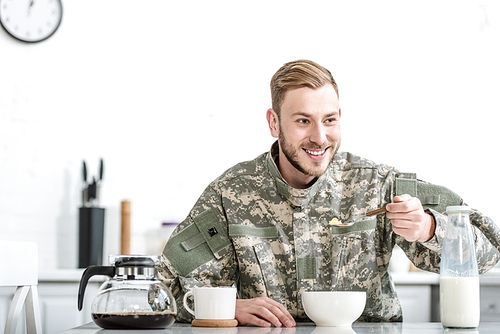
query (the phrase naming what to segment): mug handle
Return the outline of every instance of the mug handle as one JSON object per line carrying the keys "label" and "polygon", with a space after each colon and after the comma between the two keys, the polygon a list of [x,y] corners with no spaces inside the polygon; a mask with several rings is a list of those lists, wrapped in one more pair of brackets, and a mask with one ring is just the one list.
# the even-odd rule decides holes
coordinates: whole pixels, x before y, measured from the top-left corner
{"label": "mug handle", "polygon": [[192,290],[185,293],[183,300],[183,304],[185,308],[188,312],[194,316],[195,316],[195,312],[188,306],[187,301],[188,296],[193,295],[193,294]]}

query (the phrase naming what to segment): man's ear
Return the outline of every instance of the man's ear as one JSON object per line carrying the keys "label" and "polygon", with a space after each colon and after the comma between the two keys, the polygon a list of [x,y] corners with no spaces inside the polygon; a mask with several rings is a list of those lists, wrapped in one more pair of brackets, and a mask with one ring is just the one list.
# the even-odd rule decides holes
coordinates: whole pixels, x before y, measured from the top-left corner
{"label": "man's ear", "polygon": [[341,108],[339,108],[339,117],[341,117]]}
{"label": "man's ear", "polygon": [[279,136],[279,122],[277,114],[272,108],[271,108],[267,110],[266,116],[270,130],[271,134],[274,138],[278,138]]}

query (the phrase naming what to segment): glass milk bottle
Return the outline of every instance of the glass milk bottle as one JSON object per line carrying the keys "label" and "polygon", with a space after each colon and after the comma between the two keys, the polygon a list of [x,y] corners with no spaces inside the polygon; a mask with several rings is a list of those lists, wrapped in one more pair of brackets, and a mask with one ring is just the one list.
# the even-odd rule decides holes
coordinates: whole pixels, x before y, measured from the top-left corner
{"label": "glass milk bottle", "polygon": [[448,219],[441,257],[440,276],[440,306],[441,322],[444,328],[474,328],[479,325],[480,315],[480,290],[477,261],[474,240],[469,215],[471,211],[469,207],[463,206],[449,206],[447,209]]}

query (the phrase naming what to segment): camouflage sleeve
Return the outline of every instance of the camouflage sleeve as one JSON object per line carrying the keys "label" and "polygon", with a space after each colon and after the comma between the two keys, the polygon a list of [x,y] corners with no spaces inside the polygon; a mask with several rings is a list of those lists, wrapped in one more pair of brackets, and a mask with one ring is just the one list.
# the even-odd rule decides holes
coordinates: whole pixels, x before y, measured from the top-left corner
{"label": "camouflage sleeve", "polygon": [[162,262],[159,267],[159,277],[170,284],[170,288],[176,300],[177,308],[177,321],[190,322],[193,317],[184,307],[183,302],[184,294],[196,286],[230,286],[234,283],[237,271],[236,260],[233,247],[227,233],[227,222],[221,200],[221,196],[215,180],[208,186],[191,211],[189,215],[174,231],[163,249]]}
{"label": "camouflage sleeve", "polygon": [[409,260],[418,268],[430,272],[439,273],[440,263],[440,257],[442,244],[441,223],[436,218],[436,232],[433,238],[426,243],[414,242],[409,242],[399,235],[395,235],[396,242],[405,253]]}
{"label": "camouflage sleeve", "polygon": [[482,274],[495,266],[500,261],[500,227],[490,218],[473,209],[473,211],[470,216],[470,220],[472,225],[475,238],[476,248],[478,263],[479,273]]}
{"label": "camouflage sleeve", "polygon": [[[447,220],[447,216],[431,209],[427,209],[426,212],[430,213],[434,218],[436,225],[434,237],[425,243],[415,242],[409,242],[400,236],[396,236],[396,241],[400,247],[404,250],[407,256],[416,267],[431,272],[439,273],[442,247],[445,235]],[[470,219],[473,226],[473,231],[475,240],[479,274],[482,274],[494,267],[500,259],[500,228],[488,217],[484,216],[474,209]]]}

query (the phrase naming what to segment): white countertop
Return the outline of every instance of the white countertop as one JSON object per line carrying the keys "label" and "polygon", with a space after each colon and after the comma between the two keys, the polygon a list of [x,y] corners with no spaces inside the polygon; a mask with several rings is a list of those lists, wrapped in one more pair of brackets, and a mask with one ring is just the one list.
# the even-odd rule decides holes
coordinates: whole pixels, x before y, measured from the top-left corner
{"label": "white countertop", "polygon": [[[174,323],[170,328],[154,330],[127,329],[126,333],[130,334],[153,333],[176,334],[280,334],[359,334],[378,333],[383,334],[387,333],[396,334],[438,334],[455,332],[459,334],[472,333],[476,334],[483,333],[487,333],[500,334],[500,322],[482,322],[477,329],[462,330],[444,329],[440,322],[416,323],[354,323],[352,327],[317,327],[312,323],[298,323],[296,328],[262,328],[250,326],[227,327],[223,328],[205,327],[194,327],[189,324]],[[101,329],[92,322],[74,329],[62,332],[61,334],[93,334],[116,333],[121,330],[109,330]]]}

